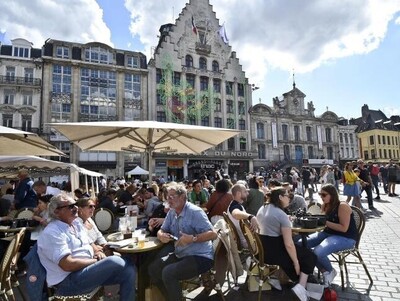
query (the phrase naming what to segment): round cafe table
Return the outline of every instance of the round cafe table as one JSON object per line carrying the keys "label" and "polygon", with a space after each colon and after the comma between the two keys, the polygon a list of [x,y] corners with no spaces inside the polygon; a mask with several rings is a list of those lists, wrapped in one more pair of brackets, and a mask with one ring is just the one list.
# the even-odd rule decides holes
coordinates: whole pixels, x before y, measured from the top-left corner
{"label": "round cafe table", "polygon": [[292,226],[292,233],[301,235],[302,239],[302,245],[305,247],[307,247],[307,237],[308,235],[316,232],[320,232],[324,230],[325,228],[325,226],[318,226],[314,228],[307,228],[301,227],[297,225],[293,225],[295,226]]}
{"label": "round cafe table", "polygon": [[[143,266],[142,262],[144,254],[160,249],[165,245],[155,237],[147,237],[143,248],[139,248],[137,242],[136,244],[133,238],[129,238],[122,241],[130,244],[120,248],[113,248],[118,252],[122,254],[130,254],[135,255],[136,262],[138,273],[137,277],[138,279],[138,293],[137,300],[145,300],[146,279],[148,278],[146,269]],[[109,234],[108,238],[111,236]]]}

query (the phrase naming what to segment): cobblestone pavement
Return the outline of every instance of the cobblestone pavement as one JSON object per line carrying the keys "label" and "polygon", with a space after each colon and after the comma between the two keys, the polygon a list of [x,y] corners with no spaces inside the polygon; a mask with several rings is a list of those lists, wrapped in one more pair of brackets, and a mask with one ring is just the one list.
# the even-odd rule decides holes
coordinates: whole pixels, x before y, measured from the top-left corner
{"label": "cobblestone pavement", "polygon": [[[370,284],[367,276],[364,271],[362,266],[358,264],[348,265],[349,274],[349,278],[344,291],[341,290],[340,283],[341,280],[338,265],[334,264],[338,274],[334,281],[333,287],[337,293],[339,300],[400,300],[400,197],[390,197],[383,193],[383,190],[381,186],[381,200],[374,200],[374,205],[377,210],[373,211],[368,210],[365,215],[367,219],[366,226],[360,244],[360,252],[370,272],[374,282]],[[227,301],[236,301],[243,300],[250,301],[257,300],[257,292],[248,292],[244,283],[246,276],[242,276],[239,281],[241,287],[237,290],[230,289],[225,295]],[[298,300],[291,292],[289,285],[285,285],[282,291],[271,290],[263,292],[262,300]],[[106,287],[106,294],[105,301],[118,300],[118,288],[114,286],[110,287]],[[196,298],[196,300],[208,300],[212,301],[220,299],[215,295],[205,298]],[[364,198],[362,203],[366,209],[369,206]],[[400,195],[400,184],[396,188],[396,193]],[[17,296],[17,300],[22,300],[21,296],[16,292]],[[341,195],[343,201],[345,197]]]}

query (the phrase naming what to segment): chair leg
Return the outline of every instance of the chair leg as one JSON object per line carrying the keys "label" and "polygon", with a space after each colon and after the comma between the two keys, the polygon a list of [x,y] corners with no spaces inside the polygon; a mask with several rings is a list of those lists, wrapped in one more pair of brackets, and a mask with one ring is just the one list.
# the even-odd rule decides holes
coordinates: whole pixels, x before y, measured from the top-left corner
{"label": "chair leg", "polygon": [[347,274],[347,270],[345,261],[345,257],[341,255],[339,255],[339,265],[341,277],[341,286],[343,291],[345,289],[344,284],[344,268],[346,268],[346,276]]}
{"label": "chair leg", "polygon": [[262,291],[263,282],[260,278],[259,282],[259,286],[258,297],[258,301],[261,301]]}
{"label": "chair leg", "polygon": [[215,289],[217,293],[222,301],[225,301],[225,299],[224,295],[222,291],[222,289],[219,283],[218,282],[215,286]]}
{"label": "chair leg", "polygon": [[370,274],[364,261],[363,260],[361,255],[359,251],[357,250],[355,253],[363,267],[369,279],[371,284],[373,284],[373,280]]}

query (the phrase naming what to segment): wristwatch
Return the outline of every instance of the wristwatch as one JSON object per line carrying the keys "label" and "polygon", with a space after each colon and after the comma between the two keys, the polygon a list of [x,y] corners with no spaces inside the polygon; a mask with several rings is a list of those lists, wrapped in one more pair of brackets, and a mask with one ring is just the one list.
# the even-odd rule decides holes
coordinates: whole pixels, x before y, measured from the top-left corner
{"label": "wristwatch", "polygon": [[252,215],[249,215],[247,219],[248,219],[249,222],[251,222],[251,219],[256,216]]}
{"label": "wristwatch", "polygon": [[198,238],[197,235],[193,235],[192,242],[196,242]]}

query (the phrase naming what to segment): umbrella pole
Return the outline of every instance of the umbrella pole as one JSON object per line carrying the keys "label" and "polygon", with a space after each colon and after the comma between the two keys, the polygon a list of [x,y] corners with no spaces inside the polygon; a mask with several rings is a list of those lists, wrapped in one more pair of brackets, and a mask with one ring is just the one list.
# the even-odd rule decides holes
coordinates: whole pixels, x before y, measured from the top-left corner
{"label": "umbrella pole", "polygon": [[152,151],[150,151],[152,150],[148,151],[148,161],[149,177],[149,185],[153,184],[152,183],[152,175],[153,171],[152,158]]}

